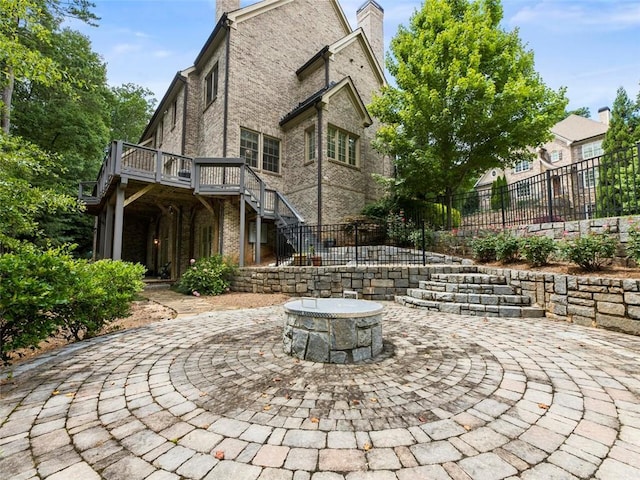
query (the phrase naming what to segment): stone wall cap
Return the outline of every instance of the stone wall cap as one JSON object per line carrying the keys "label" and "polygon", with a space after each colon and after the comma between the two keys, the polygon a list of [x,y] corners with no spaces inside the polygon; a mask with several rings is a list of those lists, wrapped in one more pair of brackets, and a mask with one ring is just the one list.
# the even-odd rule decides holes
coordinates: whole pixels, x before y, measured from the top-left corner
{"label": "stone wall cap", "polygon": [[344,318],[372,316],[381,313],[384,307],[379,303],[366,300],[362,300],[338,298],[302,298],[287,303],[283,306],[286,312],[306,316],[328,318]]}

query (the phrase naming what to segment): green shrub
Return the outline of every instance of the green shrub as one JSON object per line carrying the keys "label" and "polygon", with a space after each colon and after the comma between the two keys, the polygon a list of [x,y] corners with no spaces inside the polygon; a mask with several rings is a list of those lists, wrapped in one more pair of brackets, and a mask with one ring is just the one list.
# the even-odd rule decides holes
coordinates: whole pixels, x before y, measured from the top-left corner
{"label": "green shrub", "polygon": [[614,256],[617,245],[617,239],[609,234],[598,234],[590,233],[573,240],[565,240],[560,245],[560,251],[563,258],[568,261],[574,263],[584,270],[589,271],[595,271],[601,269],[605,262]]}
{"label": "green shrub", "polygon": [[74,339],[79,340],[94,336],[98,333],[109,323],[117,319],[129,316],[131,304],[137,294],[145,287],[142,281],[145,271],[145,266],[120,261],[102,260],[92,263],[85,260],[79,260],[74,262],[72,274],[73,282],[73,287],[66,303],[55,308],[53,312]]}
{"label": "green shrub", "polygon": [[509,232],[503,232],[495,236],[495,255],[497,260],[507,264],[518,260],[519,256],[520,243],[518,239]]}
{"label": "green shrub", "polygon": [[628,241],[626,245],[626,249],[627,255],[633,259],[637,263],[635,264],[640,264],[640,232],[634,224],[629,230],[629,237]]}
{"label": "green shrub", "polygon": [[188,270],[184,272],[176,286],[177,291],[186,294],[191,294],[196,296],[203,295],[218,295],[227,291],[230,285],[230,281],[235,269],[231,264],[225,262],[221,255],[215,255],[214,256],[193,261],[191,266]]}
{"label": "green shrub", "polygon": [[533,266],[537,266],[548,265],[550,256],[558,249],[556,243],[552,238],[545,236],[531,236],[521,238],[520,243],[520,253],[527,263]]}
{"label": "green shrub", "polygon": [[[434,230],[441,230],[447,228],[447,208],[445,205],[438,203],[426,203],[423,209],[425,218]],[[451,217],[452,215],[452,228],[458,228],[461,223],[461,211],[452,207]]]}
{"label": "green shrub", "polygon": [[31,246],[21,246],[17,251],[0,255],[0,358],[7,363],[13,350],[30,347],[34,348],[59,328],[58,319],[50,313],[53,309],[66,303],[71,288],[73,259],[65,249],[50,249],[42,252]]}
{"label": "green shrub", "polygon": [[472,250],[473,256],[477,261],[485,263],[495,261],[496,259],[496,244],[497,234],[489,233],[471,240],[470,245]]}

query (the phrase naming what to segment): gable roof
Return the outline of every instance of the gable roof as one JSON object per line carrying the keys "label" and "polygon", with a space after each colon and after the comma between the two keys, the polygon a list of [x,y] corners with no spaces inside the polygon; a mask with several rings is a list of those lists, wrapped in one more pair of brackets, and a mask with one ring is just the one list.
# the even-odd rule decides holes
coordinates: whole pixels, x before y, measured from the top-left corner
{"label": "gable roof", "polygon": [[603,135],[608,131],[608,125],[588,118],[572,114],[552,127],[551,131],[555,136],[567,141],[568,144],[586,140]]}
{"label": "gable roof", "polygon": [[357,91],[351,77],[346,77],[338,83],[333,82],[306,99],[290,112],[283,117],[279,124],[283,127],[312,107],[319,105],[324,105],[329,104],[332,96],[344,89],[349,93],[356,109],[360,116],[365,127],[369,126],[373,123],[372,119],[367,110],[365,105]]}
{"label": "gable roof", "polygon": [[[296,0],[264,0],[248,6],[228,13],[227,17],[230,22],[232,27],[237,24],[273,9],[292,2]],[[352,30],[348,20],[338,1],[339,0],[322,0],[325,1],[329,1],[334,8],[337,14],[341,24],[345,31],[345,33],[350,33]]]}
{"label": "gable roof", "polygon": [[310,72],[313,71],[323,65],[325,58],[336,54],[355,42],[359,41],[363,48],[363,50],[372,67],[372,69],[377,76],[379,81],[382,85],[386,85],[386,79],[381,66],[378,61],[366,36],[361,28],[359,28],[330,45],[325,46],[296,71],[297,78],[302,79]]}

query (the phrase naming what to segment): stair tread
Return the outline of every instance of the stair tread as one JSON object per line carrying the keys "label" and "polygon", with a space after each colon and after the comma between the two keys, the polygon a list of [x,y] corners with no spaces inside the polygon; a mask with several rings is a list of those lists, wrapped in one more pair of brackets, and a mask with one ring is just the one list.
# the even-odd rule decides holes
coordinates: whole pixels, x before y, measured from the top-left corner
{"label": "stair tread", "polygon": [[543,308],[535,306],[518,306],[496,305],[481,305],[466,303],[447,303],[418,299],[408,296],[396,296],[396,302],[403,304],[410,304],[416,307],[424,307],[446,313],[450,313],[466,315],[492,316],[496,317],[535,318],[545,317],[545,312]]}
{"label": "stair tread", "polygon": [[418,299],[454,303],[467,303],[485,305],[509,305],[518,306],[530,304],[531,300],[528,296],[517,294],[502,294],[480,293],[472,293],[446,292],[423,289],[410,289],[407,289],[407,295]]}

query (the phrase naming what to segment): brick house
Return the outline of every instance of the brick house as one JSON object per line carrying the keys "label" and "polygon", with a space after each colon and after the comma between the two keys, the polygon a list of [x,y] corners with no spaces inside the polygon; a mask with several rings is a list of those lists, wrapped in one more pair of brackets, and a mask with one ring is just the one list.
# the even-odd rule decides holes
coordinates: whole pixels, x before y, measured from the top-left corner
{"label": "brick house", "polygon": [[156,274],[162,265],[171,263],[171,278],[177,278],[191,259],[218,253],[236,258],[241,265],[260,262],[273,247],[277,226],[298,222],[330,224],[359,212],[365,204],[378,198],[381,193],[371,174],[392,175],[391,162],[370,146],[378,126],[365,107],[385,82],[383,71],[383,9],[374,1],[366,1],[357,13],[358,27],[353,31],[338,0],[264,0],[240,9],[240,0],[217,0],[216,25],[191,67],[178,71],[143,134],[139,146],[113,142],[96,182],[81,184],[80,196],[96,219],[94,249],[96,256],[139,262]]}
{"label": "brick house", "polygon": [[[590,200],[597,185],[598,159],[603,154],[602,143],[609,127],[610,111],[607,106],[599,110],[598,121],[576,115],[571,115],[551,127],[552,139],[536,149],[536,155],[533,161],[524,160],[507,169],[494,168],[485,172],[475,184],[475,189],[479,192],[485,208],[489,208],[490,193],[492,184],[498,177],[505,175],[511,196],[511,203],[534,200],[539,194],[546,195],[546,190],[539,192],[538,184],[542,174],[549,173],[551,194],[557,204],[577,200],[578,207],[581,211],[575,213],[578,218],[589,218],[593,206]],[[575,176],[567,178],[567,167],[573,165],[576,172]]]}

